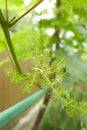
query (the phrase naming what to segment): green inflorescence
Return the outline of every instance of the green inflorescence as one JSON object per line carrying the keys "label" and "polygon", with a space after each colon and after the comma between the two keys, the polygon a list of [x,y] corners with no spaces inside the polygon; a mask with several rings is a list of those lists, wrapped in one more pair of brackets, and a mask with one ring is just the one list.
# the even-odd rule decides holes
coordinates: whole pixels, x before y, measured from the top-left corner
{"label": "green inflorescence", "polygon": [[[53,99],[51,100],[50,101],[50,105],[52,106],[56,106],[61,108],[61,109],[66,111],[71,117],[76,116],[85,116],[87,113],[87,104],[84,100],[84,95],[81,94],[83,93],[78,89],[70,89],[65,87],[61,87],[56,90],[56,89],[53,90],[53,94],[51,98]],[[80,91],[80,93],[78,92]]]}

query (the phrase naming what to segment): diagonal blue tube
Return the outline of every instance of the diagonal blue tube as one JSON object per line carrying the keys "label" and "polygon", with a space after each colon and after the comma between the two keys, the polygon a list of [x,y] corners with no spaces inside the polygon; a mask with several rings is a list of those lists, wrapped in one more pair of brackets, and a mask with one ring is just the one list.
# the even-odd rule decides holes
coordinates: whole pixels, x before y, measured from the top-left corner
{"label": "diagonal blue tube", "polygon": [[43,96],[48,93],[51,89],[50,88],[46,88],[44,89],[43,89],[38,92],[37,92],[31,96],[29,96],[29,97],[25,99],[13,106],[0,113],[0,130],[3,128],[14,119],[27,109],[37,101]]}

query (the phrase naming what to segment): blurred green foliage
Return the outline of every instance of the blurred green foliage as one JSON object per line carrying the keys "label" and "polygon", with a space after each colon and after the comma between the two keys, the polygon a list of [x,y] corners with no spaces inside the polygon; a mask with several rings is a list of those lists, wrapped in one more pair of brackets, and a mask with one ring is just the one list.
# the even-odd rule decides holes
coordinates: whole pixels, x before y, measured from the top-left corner
{"label": "blurred green foliage", "polygon": [[[43,129],[50,130],[74,130],[72,129],[78,130],[87,129],[87,124],[86,126],[87,119],[86,115],[85,117],[78,115],[78,114],[73,117],[68,114],[67,113],[64,109],[61,109],[61,106],[59,107],[56,106],[56,107],[49,105],[45,113],[40,125],[39,130],[45,130]],[[78,88],[79,89],[72,89],[72,92],[71,90],[70,94],[73,99],[73,96],[76,96],[76,99],[79,103],[79,101],[83,100],[84,96],[83,92]],[[69,94],[68,92],[66,95]],[[77,114],[78,109],[76,112]],[[61,96],[64,97],[64,96],[65,95]],[[59,100],[60,102],[60,97]]]}
{"label": "blurred green foliage", "polygon": [[[81,92],[75,88],[80,87],[84,88],[84,84],[87,84],[87,0],[61,0],[61,5],[58,9],[55,5],[52,11],[55,16],[49,19],[42,17],[45,15],[47,15],[49,8],[46,9],[40,13],[38,13],[34,10],[28,15],[24,18],[18,23],[10,29],[11,37],[16,54],[18,58],[24,60],[29,59],[33,59],[34,65],[32,69],[27,72],[27,76],[23,78],[23,75],[19,75],[16,71],[12,70],[13,69],[8,70],[8,75],[10,75],[11,79],[16,82],[24,82],[22,89],[23,93],[24,92],[28,91],[36,86],[40,88],[44,87],[49,86],[53,89],[52,98],[51,102],[54,107],[58,106],[59,110],[54,109],[49,109],[42,122],[42,128],[39,130],[48,129],[56,130],[62,127],[66,130],[81,130],[83,127],[87,129],[87,124],[86,126],[87,118],[81,118],[81,115],[87,112],[87,105],[85,101],[87,94],[84,95],[84,91]],[[20,15],[33,5],[39,1],[36,0],[32,1],[28,6],[25,6],[22,0],[17,1],[13,0],[8,0],[9,8],[9,18],[17,17]],[[4,44],[6,44],[5,38],[0,27],[0,52],[5,50]],[[47,35],[47,29],[54,29],[54,33],[55,32],[56,27],[60,32],[58,39],[54,34],[51,36]],[[1,0],[0,1],[1,4],[0,7],[5,15],[5,3]],[[55,44],[59,44],[59,50],[54,49],[53,51],[53,47]],[[61,13],[61,17],[59,18],[56,17],[59,11]],[[7,63],[2,61],[1,64]],[[57,122],[60,122],[58,127]],[[53,60],[52,64],[49,63]],[[58,111],[58,117],[56,116]],[[75,117],[69,117],[73,115]],[[61,87],[59,90],[59,85]],[[81,122],[83,124],[81,127]],[[75,89],[72,89],[73,86]],[[51,2],[53,1],[48,1]]]}

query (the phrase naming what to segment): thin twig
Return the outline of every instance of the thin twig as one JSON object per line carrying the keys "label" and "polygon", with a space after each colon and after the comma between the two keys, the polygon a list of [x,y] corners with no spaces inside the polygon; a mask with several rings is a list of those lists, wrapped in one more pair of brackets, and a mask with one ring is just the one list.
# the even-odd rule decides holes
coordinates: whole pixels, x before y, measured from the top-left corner
{"label": "thin twig", "polygon": [[33,6],[23,14],[13,22],[9,25],[10,27],[14,25],[15,24],[25,16],[30,12],[41,3],[45,0],[41,0]]}
{"label": "thin twig", "polygon": [[8,0],[5,0],[6,6],[6,17],[7,23],[9,21],[8,12]]}

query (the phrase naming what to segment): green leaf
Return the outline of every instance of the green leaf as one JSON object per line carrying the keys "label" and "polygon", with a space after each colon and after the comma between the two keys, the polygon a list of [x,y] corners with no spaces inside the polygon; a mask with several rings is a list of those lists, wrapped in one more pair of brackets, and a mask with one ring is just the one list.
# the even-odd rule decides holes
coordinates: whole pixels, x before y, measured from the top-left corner
{"label": "green leaf", "polygon": [[[10,10],[10,9],[16,11],[17,8],[19,10],[21,8],[21,6],[23,6],[23,3],[24,3],[23,0],[8,0],[8,8]],[[1,9],[6,9],[6,7],[5,7],[5,0],[3,1],[3,0],[0,0],[0,2],[1,4],[0,4],[0,7]],[[20,6],[20,7],[19,7]],[[20,11],[21,11],[21,10]]]}
{"label": "green leaf", "polygon": [[17,0],[19,1],[15,0],[8,0],[8,4],[9,3],[13,5],[19,6],[23,4],[24,3],[23,0]]}
{"label": "green leaf", "polygon": [[60,127],[63,128],[65,129],[63,130],[81,130],[80,122],[78,118],[71,118],[66,114],[67,113],[63,111],[62,110],[61,114],[60,118],[61,116],[60,121]]}
{"label": "green leaf", "polygon": [[40,39],[39,31],[37,31],[37,32],[31,29],[31,28],[29,29],[24,29],[18,32],[14,33],[13,37],[12,38],[13,43],[17,56],[24,59],[29,59],[33,55],[37,53],[38,53],[39,49],[40,40],[39,37]]}
{"label": "green leaf", "polygon": [[0,28],[0,52],[4,51],[6,48],[5,47],[5,43],[6,45],[4,35],[2,30]]}
{"label": "green leaf", "polygon": [[0,40],[0,52],[4,51],[6,49],[5,46],[6,43],[4,41]]}
{"label": "green leaf", "polygon": [[87,29],[84,27],[78,25],[74,27],[76,28],[74,29],[78,29],[76,30],[81,34],[85,34],[86,36],[87,32]]}
{"label": "green leaf", "polygon": [[77,82],[80,81],[87,81],[87,63],[86,63],[83,61],[82,60],[80,56],[76,54],[72,56],[68,56],[67,59],[67,66],[66,64],[67,69],[66,67],[67,71],[72,78],[73,79]]}
{"label": "green leaf", "polygon": [[81,7],[87,5],[87,0],[61,0],[62,3],[67,3],[73,7]]}

